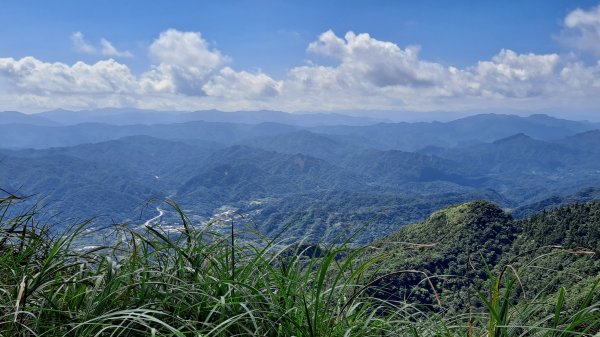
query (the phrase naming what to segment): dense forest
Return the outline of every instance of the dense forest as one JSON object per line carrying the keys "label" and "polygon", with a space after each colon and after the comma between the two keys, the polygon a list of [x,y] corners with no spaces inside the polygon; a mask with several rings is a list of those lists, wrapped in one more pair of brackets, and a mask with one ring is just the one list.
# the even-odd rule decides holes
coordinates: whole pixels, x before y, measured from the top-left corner
{"label": "dense forest", "polygon": [[[515,290],[513,299],[517,304],[521,298],[537,297],[543,299],[554,296],[561,287],[571,289],[570,294],[576,298],[582,294],[581,289],[597,281],[600,270],[599,247],[600,225],[600,203],[567,205],[548,212],[543,211],[525,219],[516,220],[492,203],[484,201],[476,201],[436,211],[423,223],[407,226],[395,233],[373,243],[369,247],[375,255],[383,252],[390,257],[381,263],[377,274],[385,274],[400,270],[417,270],[425,274],[401,274],[383,278],[378,283],[376,296],[388,299],[413,301],[421,304],[436,305],[438,299],[443,303],[441,307],[454,311],[483,305],[474,290],[483,291],[492,276],[507,272],[518,278],[521,283]],[[423,280],[423,275],[432,276],[432,285],[437,294]]]}

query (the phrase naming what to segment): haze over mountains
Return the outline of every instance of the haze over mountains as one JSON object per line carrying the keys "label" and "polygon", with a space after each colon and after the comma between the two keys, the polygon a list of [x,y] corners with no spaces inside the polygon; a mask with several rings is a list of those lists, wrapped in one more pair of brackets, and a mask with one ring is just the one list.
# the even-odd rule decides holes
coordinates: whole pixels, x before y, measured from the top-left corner
{"label": "haze over mountains", "polygon": [[[490,200],[509,210],[518,209],[519,214],[528,214],[576,194],[582,190],[600,188],[600,126],[594,123],[553,118],[545,115],[520,116],[492,114],[477,115],[446,122],[392,123],[388,121],[331,114],[296,115],[269,111],[228,113],[213,111],[172,114],[118,109],[74,112],[60,110],[31,115],[9,112],[0,113],[0,188],[40,199],[57,218],[101,216],[99,221],[107,223],[125,221],[140,224],[157,215],[153,207],[144,210],[145,201],[153,197],[175,199],[197,223],[209,220],[227,208],[254,218],[262,231],[270,235],[288,227],[292,236],[331,239],[345,231],[350,231],[373,219],[378,218],[357,240],[366,242],[391,232],[406,224],[420,220],[435,210],[448,205],[478,199]],[[596,199],[597,193],[589,193],[583,201]]]}
{"label": "haze over mountains", "polygon": [[108,140],[133,135],[151,135],[159,138],[208,140],[230,144],[253,137],[273,135],[303,130],[345,138],[346,143],[353,140],[360,143],[368,142],[369,146],[384,149],[417,150],[427,146],[454,146],[477,142],[488,142],[520,133],[542,140],[558,139],[581,132],[600,128],[600,124],[583,121],[571,121],[537,114],[526,117],[511,115],[488,114],[476,115],[442,123],[438,122],[394,123],[384,120],[333,114],[293,114],[273,111],[239,112],[202,111],[182,113],[169,113],[146,110],[118,109],[103,109],[77,112],[62,110],[56,110],[29,115],[16,112],[0,112],[0,146],[18,148],[42,148],[56,146],[66,146]]}
{"label": "haze over mountains", "polygon": [[250,111],[224,112],[217,110],[211,110],[187,112],[175,111],[169,112],[128,108],[107,108],[94,110],[74,111],[58,109],[34,114],[25,114],[13,111],[2,112],[3,120],[0,124],[17,123],[22,123],[38,125],[72,125],[84,123],[104,123],[118,125],[145,124],[145,125],[156,124],[181,123],[193,121],[224,122],[255,124],[265,122],[281,123],[285,124],[309,126],[329,124],[360,125],[367,125],[388,120],[379,118],[358,117],[335,113],[316,113],[294,114],[278,111]]}

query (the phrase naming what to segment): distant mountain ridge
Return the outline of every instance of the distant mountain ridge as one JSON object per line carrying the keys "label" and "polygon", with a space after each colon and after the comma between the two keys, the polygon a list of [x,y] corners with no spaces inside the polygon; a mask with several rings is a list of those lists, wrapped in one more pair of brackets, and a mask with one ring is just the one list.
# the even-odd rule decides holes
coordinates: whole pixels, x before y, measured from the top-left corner
{"label": "distant mountain ridge", "polygon": [[0,124],[26,124],[44,126],[55,126],[60,124],[52,120],[36,114],[37,115],[25,114],[20,112],[14,111],[2,111],[0,114]]}
{"label": "distant mountain ridge", "polygon": [[101,123],[115,125],[130,125],[141,124],[146,125],[180,123],[203,121],[208,122],[218,122],[252,124],[258,124],[267,122],[303,126],[332,125],[368,125],[387,121],[386,119],[365,117],[350,116],[337,113],[291,113],[267,110],[253,111],[239,111],[227,112],[216,110],[192,111],[162,111],[127,108],[107,108],[103,109],[74,111],[59,109],[33,114],[21,114],[19,120],[14,122],[7,119],[10,112],[0,112],[0,124],[16,123],[33,124],[38,124],[37,120],[45,120],[57,125],[73,125],[85,123]]}
{"label": "distant mountain ridge", "polygon": [[[385,123],[339,115],[298,115],[269,111],[228,113],[211,111],[173,115],[166,113],[142,111],[131,113],[139,118],[148,114],[155,116],[142,123],[130,124],[134,122],[109,124],[117,116],[122,116],[120,109],[109,113],[94,111],[88,113],[94,118],[85,117],[84,112],[73,112],[57,110],[36,115],[21,115],[17,118],[0,118],[0,148],[44,148],[56,146],[70,146],[85,143],[100,142],[127,136],[146,135],[164,139],[213,141],[228,144],[238,143],[254,137],[271,136],[303,130],[337,140],[344,139],[345,143],[355,146],[386,150],[416,151],[430,146],[446,148],[459,147],[493,141],[520,133],[539,140],[555,140],[600,128],[597,124],[559,119],[547,116],[535,115],[527,117],[491,114],[470,116],[449,122]],[[58,119],[69,119],[72,123],[68,125],[47,126],[38,120],[29,124],[23,121],[24,116],[41,117],[49,121],[51,116]],[[187,117],[177,123],[172,120],[172,116],[201,116],[187,122]],[[81,113],[85,118],[79,120],[81,124],[74,124]],[[360,121],[365,125],[351,125]],[[209,116],[208,121],[199,119]],[[281,139],[283,145],[289,141]]]}
{"label": "distant mountain ridge", "polygon": [[523,117],[512,115],[490,114],[480,114],[459,119],[448,122],[384,123],[360,127],[350,126],[324,126],[312,128],[311,131],[327,134],[359,136],[369,140],[384,149],[399,149],[407,151],[416,151],[428,146],[451,147],[457,147],[486,142],[490,142],[517,134],[522,133],[539,140],[551,140],[563,138],[575,134],[600,128],[597,124],[586,122],[579,122],[538,115]]}

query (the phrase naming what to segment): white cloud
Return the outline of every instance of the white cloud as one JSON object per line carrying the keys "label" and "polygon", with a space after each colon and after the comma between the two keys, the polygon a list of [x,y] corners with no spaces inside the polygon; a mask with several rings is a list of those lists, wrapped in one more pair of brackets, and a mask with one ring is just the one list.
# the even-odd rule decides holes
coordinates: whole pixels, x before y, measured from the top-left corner
{"label": "white cloud", "polygon": [[560,57],[556,54],[539,55],[533,54],[519,54],[510,50],[502,50],[499,54],[495,55],[490,61],[482,61],[478,62],[477,66],[468,70],[470,73],[466,78],[464,83],[471,83],[470,89],[477,89],[470,92],[474,95],[493,95],[510,98],[510,97],[523,98],[541,95],[548,91],[548,86],[552,85],[556,74],[556,70]]}
{"label": "white cloud", "polygon": [[596,56],[600,56],[600,5],[599,5],[589,10],[577,9],[569,13],[564,20],[564,25],[565,29],[560,39],[562,41],[566,44],[577,49],[587,52],[590,52]]}
{"label": "white cloud", "polygon": [[292,75],[308,87],[314,86],[329,87],[336,85],[347,90],[353,87],[368,89],[388,88],[395,91],[402,90],[409,92],[416,91],[444,96],[456,94],[481,95],[488,92],[507,97],[521,97],[533,95],[542,83],[554,74],[560,57],[555,54],[542,55],[528,54],[519,54],[510,50],[503,50],[488,61],[480,61],[476,66],[463,69],[448,67],[438,63],[424,61],[418,57],[420,48],[413,46],[403,49],[394,43],[376,40],[367,34],[346,33],[345,40],[337,37],[333,32],[329,31],[320,36],[318,41],[309,45],[309,51],[332,57],[339,60],[340,64],[335,67],[309,66],[300,67],[292,69]]}
{"label": "white cloud", "polygon": [[101,54],[107,56],[122,57],[126,57],[128,58],[133,57],[133,54],[128,51],[120,51],[115,48],[112,44],[112,43],[107,40],[103,38],[100,40],[101,50]]}
{"label": "white cloud", "polygon": [[114,57],[130,58],[134,55],[128,51],[120,51],[115,48],[112,43],[104,38],[100,40],[99,46],[95,46],[86,41],[83,33],[79,32],[76,32],[71,35],[71,40],[76,51],[88,54],[95,55],[100,55]]}
{"label": "white cloud", "polygon": [[343,75],[338,76],[339,80],[351,83],[358,79],[362,81],[366,80],[377,87],[381,87],[403,85],[414,86],[431,85],[445,68],[438,64],[419,60],[420,48],[415,46],[402,49],[394,43],[376,40],[366,33],[356,35],[352,32],[347,32],[344,39],[339,38],[331,30],[319,35],[318,41],[311,43],[307,51],[335,58],[341,62],[339,68]]}
{"label": "white cloud", "polygon": [[15,90],[20,93],[43,95],[64,94],[122,94],[135,92],[137,88],[136,80],[127,66],[119,63],[112,59],[100,61],[91,65],[82,62],[78,62],[70,66],[63,63],[46,63],[31,57],[25,57],[18,60],[11,58],[0,58],[0,74],[7,78],[13,85]]}
{"label": "white cloud", "polygon": [[[78,62],[72,65],[44,62],[33,57],[18,59],[0,57],[0,86],[3,92],[0,102],[12,102],[13,106],[1,108],[32,110],[60,107],[74,109],[114,106],[132,106],[144,108],[190,110],[215,108],[229,110],[251,109],[302,110],[372,109],[377,110],[387,109],[421,111],[436,110],[495,109],[592,108],[600,106],[600,64],[589,65],[572,55],[520,53],[505,48],[489,59],[461,68],[423,60],[418,46],[402,47],[390,41],[381,41],[367,34],[346,33],[342,38],[331,31],[324,32],[306,48],[309,54],[331,58],[335,64],[326,65],[310,62],[290,69],[284,78],[276,79],[261,71],[233,70],[230,58],[212,46],[198,32],[182,32],[171,29],[161,33],[148,49],[152,63],[148,70],[136,75],[124,64],[111,59],[89,64]],[[87,43],[82,33],[75,33],[72,38],[78,50],[109,54],[120,53],[105,39],[97,46]],[[589,22],[580,17],[576,22]]]}
{"label": "white cloud", "polygon": [[[127,66],[112,59],[100,61],[94,64],[79,62],[72,65],[44,62],[33,57],[26,57],[21,59],[7,58],[0,58],[0,76],[8,85],[7,91],[19,98],[13,101],[21,106],[27,106],[26,110],[39,108],[45,104],[49,107],[80,108],[103,106],[138,106],[177,109],[194,109],[200,107],[228,106],[235,110],[236,104],[252,104],[250,100],[263,100],[279,95],[283,84],[260,72],[255,73],[244,71],[238,72],[224,65],[229,62],[229,58],[215,49],[210,49],[199,33],[169,30],[162,33],[149,47],[150,58],[156,63],[147,71],[136,77]],[[97,48],[88,44],[82,34],[73,34],[73,40],[81,49],[98,52]],[[109,42],[100,43],[107,53],[114,53]]]}
{"label": "white cloud", "polygon": [[209,49],[208,43],[203,39],[200,33],[192,32],[181,32],[173,29],[169,29],[161,34],[149,47],[150,58],[158,63],[152,69],[143,75],[143,84],[146,89],[158,92],[178,93],[188,95],[206,95],[202,87],[217,70],[228,62],[228,58],[215,49]]}
{"label": "white cloud", "polygon": [[583,96],[588,95],[598,95],[600,92],[600,60],[594,67],[588,67],[581,63],[582,62],[571,63],[567,65],[560,71],[561,82],[565,87],[573,88],[578,94]]}
{"label": "white cloud", "polygon": [[[421,60],[418,47],[402,48],[394,43],[378,40],[367,34],[347,33],[343,39],[328,31],[319,36],[318,40],[309,45],[308,51],[337,60],[339,64],[332,66],[311,64],[291,69],[289,78],[284,84],[284,97],[294,96],[317,98],[312,100],[306,99],[297,101],[312,102],[335,109],[376,109],[441,110],[481,109],[489,107],[524,108],[556,107],[589,106],[597,103],[600,93],[597,83],[598,67],[589,67],[578,61],[567,58],[563,59],[557,54],[520,54],[509,49],[502,50],[490,59],[462,69]],[[582,95],[583,83],[587,83],[586,94]]]}
{"label": "white cloud", "polygon": [[332,30],[328,30],[320,35],[317,41],[309,43],[307,50],[314,53],[336,58],[341,59],[346,56],[347,51],[347,47],[346,42],[342,39],[336,36]]}
{"label": "white cloud", "polygon": [[0,100],[5,108],[27,111],[35,111],[58,108],[77,109],[83,109],[107,107],[125,107],[138,105],[140,100],[140,90],[136,79],[127,66],[110,59],[91,64],[80,62],[70,65],[62,63],[47,63],[31,57],[25,57],[21,59],[0,58],[0,77],[5,79],[7,85]]}
{"label": "white cloud", "polygon": [[71,40],[76,51],[77,51],[89,54],[96,54],[97,52],[96,47],[86,42],[84,36],[81,32],[76,32],[71,35]]}
{"label": "white cloud", "polygon": [[208,81],[202,88],[205,93],[210,96],[217,96],[225,98],[234,99],[242,98],[245,99],[260,99],[273,97],[279,95],[282,89],[282,81],[276,81],[264,73],[252,73],[244,71],[237,72],[229,67],[225,67],[215,76]]}

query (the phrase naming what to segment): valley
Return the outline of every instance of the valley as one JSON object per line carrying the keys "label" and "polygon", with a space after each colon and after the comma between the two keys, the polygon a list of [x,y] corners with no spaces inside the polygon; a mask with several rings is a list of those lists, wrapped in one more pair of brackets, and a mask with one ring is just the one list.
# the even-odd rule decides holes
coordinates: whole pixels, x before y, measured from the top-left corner
{"label": "valley", "polygon": [[[600,185],[600,132],[595,124],[557,119],[548,116],[478,115],[448,122],[395,123],[361,120],[365,125],[335,125],[349,120],[341,115],[307,115],[296,118],[311,126],[273,123],[282,119],[277,113],[247,113],[256,124],[230,123],[228,113],[211,112],[211,121],[194,121],[171,124],[75,124],[63,126],[58,118],[49,125],[39,125],[38,115],[22,115],[18,125],[0,117],[0,130],[0,186],[8,192],[30,196],[27,208],[36,203],[44,206],[46,216],[60,225],[67,219],[93,219],[100,226],[121,223],[134,227],[153,221],[170,222],[177,218],[176,214],[155,214],[156,202],[166,199],[175,201],[197,225],[208,222],[224,207],[231,207],[241,214],[248,214],[262,234],[275,235],[285,228],[287,235],[297,240],[330,241],[339,238],[340,233],[352,233],[366,223],[371,223],[355,240],[359,243],[367,243],[424,218],[433,211],[451,205],[479,199],[492,201],[509,211],[530,208],[550,198],[557,200]],[[49,120],[55,114],[39,114]],[[580,201],[594,201],[593,195]]]}

